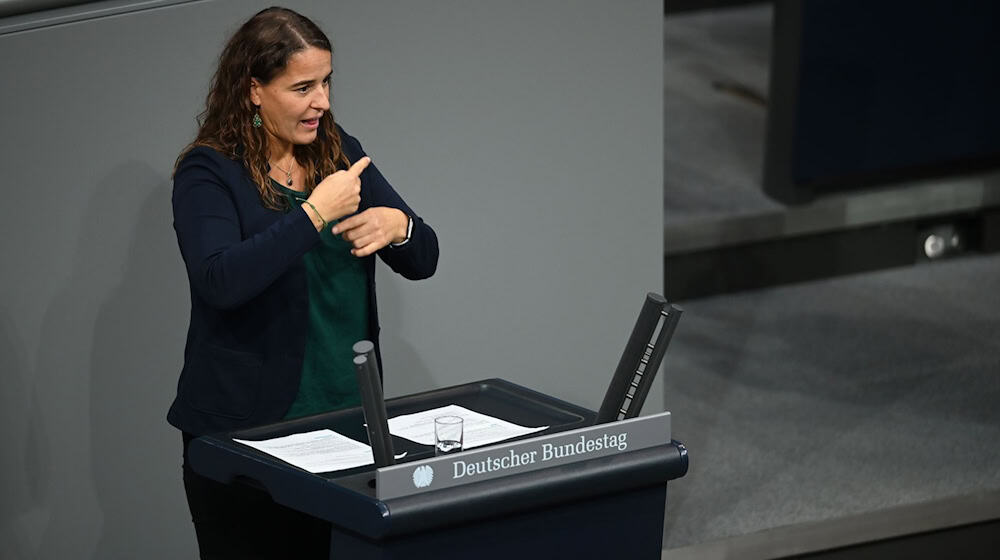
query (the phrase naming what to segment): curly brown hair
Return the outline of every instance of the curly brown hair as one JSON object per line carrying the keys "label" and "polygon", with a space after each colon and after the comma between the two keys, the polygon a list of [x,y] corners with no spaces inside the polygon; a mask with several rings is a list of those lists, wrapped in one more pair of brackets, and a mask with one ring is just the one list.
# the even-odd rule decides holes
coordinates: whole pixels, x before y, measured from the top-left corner
{"label": "curly brown hair", "polygon": [[[291,56],[312,46],[333,53],[330,41],[314,22],[287,8],[271,7],[257,13],[241,26],[227,43],[220,56],[218,66],[210,85],[205,108],[197,117],[199,128],[196,138],[178,155],[177,165],[194,146],[206,146],[244,164],[257,188],[263,205],[276,211],[285,208],[285,199],[273,186],[268,176],[268,143],[265,129],[253,127],[252,121],[257,109],[250,101],[249,93],[252,77],[265,85],[283,71]],[[296,160],[304,169],[306,177],[305,189],[308,194],[316,186],[316,176],[325,177],[340,168],[348,168],[349,162],[341,148],[341,141],[331,110],[321,116],[316,139],[311,144],[294,146],[293,151]]]}

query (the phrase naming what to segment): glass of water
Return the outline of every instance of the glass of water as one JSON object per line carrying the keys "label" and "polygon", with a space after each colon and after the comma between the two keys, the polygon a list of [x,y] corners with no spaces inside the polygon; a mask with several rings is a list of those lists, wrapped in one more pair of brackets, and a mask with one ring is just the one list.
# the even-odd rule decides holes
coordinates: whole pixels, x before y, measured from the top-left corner
{"label": "glass of water", "polygon": [[435,446],[435,454],[437,456],[460,452],[463,448],[463,421],[462,417],[456,416],[442,416],[434,418]]}

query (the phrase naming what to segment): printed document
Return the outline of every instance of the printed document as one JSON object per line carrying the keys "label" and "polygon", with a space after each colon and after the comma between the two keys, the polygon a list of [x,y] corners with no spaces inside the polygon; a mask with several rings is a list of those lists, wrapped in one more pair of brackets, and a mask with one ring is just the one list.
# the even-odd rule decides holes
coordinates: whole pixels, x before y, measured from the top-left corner
{"label": "printed document", "polygon": [[442,416],[459,416],[463,418],[463,450],[494,443],[515,437],[540,431],[549,427],[524,427],[453,404],[446,406],[412,414],[398,416],[388,420],[389,429],[391,434],[411,440],[424,445],[435,446],[434,429],[434,418]]}
{"label": "printed document", "polygon": [[260,441],[233,440],[259,450],[312,473],[317,473],[342,470],[375,463],[370,446],[359,442],[328,429],[324,429]]}

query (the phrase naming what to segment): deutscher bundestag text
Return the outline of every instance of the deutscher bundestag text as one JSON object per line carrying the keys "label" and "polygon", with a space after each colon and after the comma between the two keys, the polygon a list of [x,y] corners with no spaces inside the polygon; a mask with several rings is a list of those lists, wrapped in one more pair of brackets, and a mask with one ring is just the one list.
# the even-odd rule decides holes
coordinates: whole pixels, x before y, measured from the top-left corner
{"label": "deutscher bundestag text", "polygon": [[530,465],[539,461],[543,462],[615,448],[619,451],[625,451],[627,447],[627,431],[619,434],[604,434],[600,437],[588,439],[585,435],[581,435],[578,442],[555,445],[548,443],[543,443],[539,449],[528,451],[516,452],[512,449],[508,450],[507,454],[500,457],[492,457],[488,456],[484,459],[472,462],[457,460],[453,462],[453,479],[468,477]]}

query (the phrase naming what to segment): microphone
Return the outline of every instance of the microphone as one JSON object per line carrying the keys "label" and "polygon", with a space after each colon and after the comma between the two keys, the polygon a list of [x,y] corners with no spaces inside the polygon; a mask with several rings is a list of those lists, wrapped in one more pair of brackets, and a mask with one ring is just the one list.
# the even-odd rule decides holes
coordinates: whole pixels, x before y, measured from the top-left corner
{"label": "microphone", "polygon": [[366,339],[354,344],[352,348],[355,354],[353,361],[355,368],[361,396],[363,413],[367,427],[367,431],[374,458],[376,468],[393,465],[395,461],[392,441],[387,422],[387,414],[382,390],[379,370],[374,350],[374,344]]}
{"label": "microphone", "polygon": [[605,395],[595,423],[599,424],[631,418],[638,416],[674,332],[683,310],[675,305],[669,304],[663,296],[653,293],[648,293],[645,301],[614,375]]}

